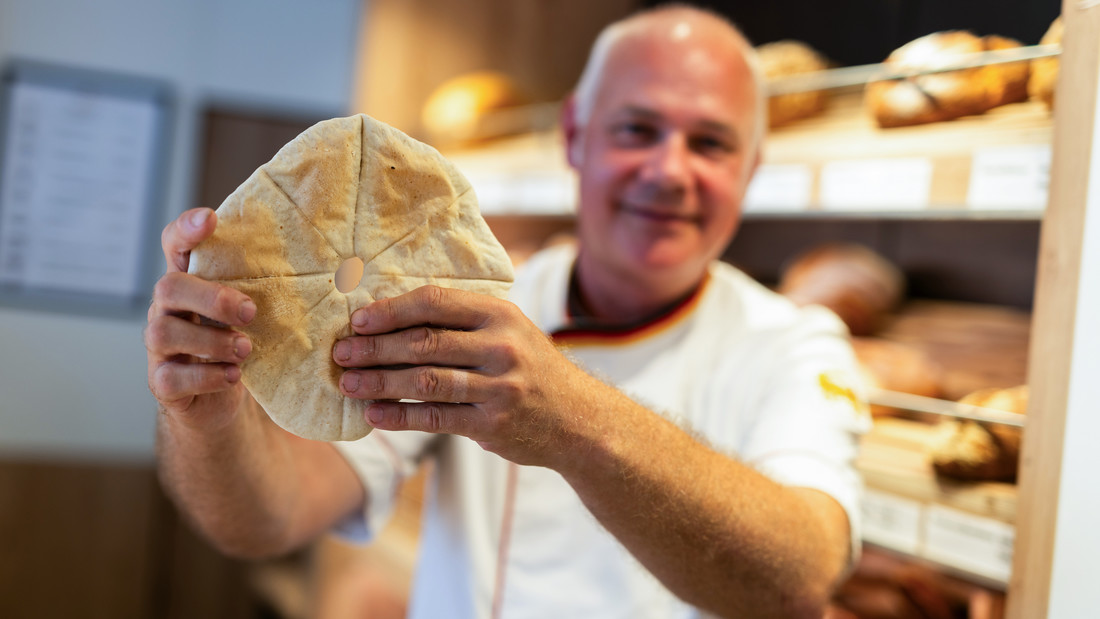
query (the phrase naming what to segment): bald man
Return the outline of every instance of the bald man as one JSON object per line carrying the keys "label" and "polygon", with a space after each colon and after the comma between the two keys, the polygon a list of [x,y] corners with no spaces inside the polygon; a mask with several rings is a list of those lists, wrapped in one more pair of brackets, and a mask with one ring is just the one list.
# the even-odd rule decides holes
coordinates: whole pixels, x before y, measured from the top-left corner
{"label": "bald man", "polygon": [[[750,45],[729,22],[697,9],[673,5],[641,13],[606,28],[562,117],[569,161],[579,174],[578,247],[560,246],[534,256],[517,276],[510,302],[431,286],[363,307],[351,316],[354,335],[333,347],[346,396],[374,400],[365,413],[376,430],[359,442],[326,444],[299,439],[273,426],[240,383],[231,333],[183,319],[194,312],[234,326],[250,320],[256,309],[241,293],[186,275],[187,253],[217,225],[208,209],[186,213],[164,231],[169,268],[150,312],[150,386],[161,404],[159,455],[165,485],[203,531],[225,552],[254,558],[288,551],[333,528],[366,541],[385,524],[399,482],[425,460],[434,460],[410,615],[414,617],[818,617],[857,552],[859,479],[852,466],[867,410],[858,397],[856,365],[842,324],[825,310],[797,308],[716,259],[735,235],[747,186],[758,163],[765,121],[761,78]],[[179,352],[219,362],[191,365]]]}

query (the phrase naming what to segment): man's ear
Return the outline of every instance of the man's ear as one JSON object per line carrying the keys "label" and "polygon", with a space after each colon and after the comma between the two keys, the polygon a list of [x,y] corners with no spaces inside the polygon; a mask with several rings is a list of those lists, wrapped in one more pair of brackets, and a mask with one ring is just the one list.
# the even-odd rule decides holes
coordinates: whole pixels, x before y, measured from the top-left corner
{"label": "man's ear", "polygon": [[579,170],[583,156],[581,150],[583,148],[581,136],[582,132],[577,122],[575,96],[571,93],[562,104],[560,115],[560,122],[564,136],[566,156],[570,167]]}

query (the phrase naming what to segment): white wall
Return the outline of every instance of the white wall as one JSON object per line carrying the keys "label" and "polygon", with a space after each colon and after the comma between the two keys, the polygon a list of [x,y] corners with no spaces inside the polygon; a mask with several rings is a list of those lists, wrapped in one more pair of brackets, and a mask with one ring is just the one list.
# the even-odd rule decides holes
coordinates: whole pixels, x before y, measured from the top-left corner
{"label": "white wall", "polygon": [[[0,62],[16,57],[156,77],[173,83],[178,99],[163,222],[190,206],[199,111],[203,102],[213,100],[338,116],[348,109],[361,0],[0,0]],[[152,454],[155,404],[146,387],[146,361],[142,338],[143,321],[82,317],[77,314],[30,312],[0,307],[0,454],[28,454],[46,457],[101,457],[147,460]]]}

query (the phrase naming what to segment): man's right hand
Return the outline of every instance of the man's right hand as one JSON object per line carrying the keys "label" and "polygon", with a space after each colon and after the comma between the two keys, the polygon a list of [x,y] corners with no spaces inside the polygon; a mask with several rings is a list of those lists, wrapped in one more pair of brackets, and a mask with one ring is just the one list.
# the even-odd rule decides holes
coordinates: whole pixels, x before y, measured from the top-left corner
{"label": "man's right hand", "polygon": [[162,411],[177,421],[207,430],[219,425],[230,423],[248,395],[240,380],[240,364],[252,350],[247,336],[230,328],[249,324],[256,312],[256,306],[247,295],[230,287],[207,281],[187,273],[191,249],[214,233],[217,215],[209,208],[188,210],[166,226],[162,234],[162,246],[167,264],[166,272],[156,284],[144,337],[148,359],[148,384]]}

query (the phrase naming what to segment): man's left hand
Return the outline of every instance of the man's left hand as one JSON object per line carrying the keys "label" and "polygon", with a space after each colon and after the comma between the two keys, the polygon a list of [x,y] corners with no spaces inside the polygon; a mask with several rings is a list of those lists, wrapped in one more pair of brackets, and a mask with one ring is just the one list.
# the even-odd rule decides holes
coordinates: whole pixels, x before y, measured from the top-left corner
{"label": "man's left hand", "polygon": [[346,368],[340,383],[341,392],[350,397],[373,400],[366,410],[367,421],[376,428],[388,430],[412,430],[463,435],[475,440],[484,448],[518,463],[554,466],[575,433],[582,431],[583,417],[574,404],[588,399],[585,395],[604,386],[566,359],[546,336],[511,302],[460,290],[426,286],[400,296],[377,301],[352,313],[352,329],[357,335],[338,341],[333,350],[334,361]]}

